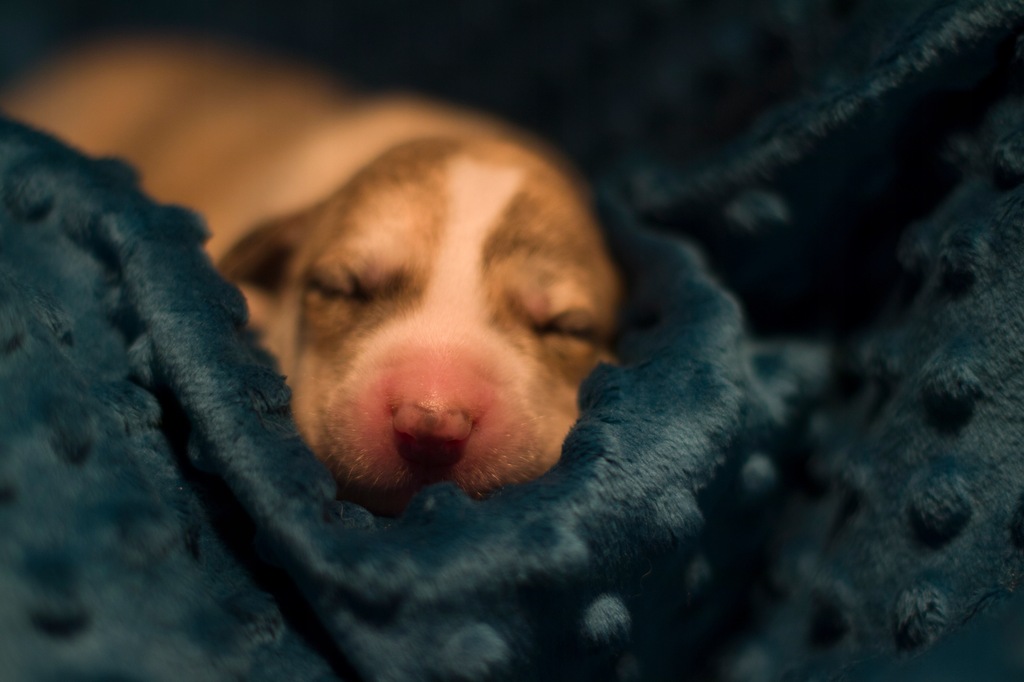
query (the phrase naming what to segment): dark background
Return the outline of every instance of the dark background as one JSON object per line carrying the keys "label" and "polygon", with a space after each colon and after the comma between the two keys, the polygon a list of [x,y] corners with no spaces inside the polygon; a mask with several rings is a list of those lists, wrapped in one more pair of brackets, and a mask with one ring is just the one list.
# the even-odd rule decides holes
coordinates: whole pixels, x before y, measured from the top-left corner
{"label": "dark background", "polygon": [[493,0],[413,2],[397,0],[327,2],[323,0],[128,2],[121,0],[6,0],[0,10],[0,83],[51,51],[76,40],[118,31],[186,31],[250,44],[296,56],[331,70],[368,89],[411,89],[496,112],[550,137],[592,172],[627,155],[648,152],[680,162],[703,156],[749,126],[758,113],[784,98],[813,92],[819,66],[840,56],[853,66],[871,42],[858,35],[856,49],[847,49],[846,38],[858,32],[853,16],[872,16],[871,31],[878,33],[879,14],[896,11],[901,2],[872,3],[849,0],[611,0],[544,2],[537,0]]}

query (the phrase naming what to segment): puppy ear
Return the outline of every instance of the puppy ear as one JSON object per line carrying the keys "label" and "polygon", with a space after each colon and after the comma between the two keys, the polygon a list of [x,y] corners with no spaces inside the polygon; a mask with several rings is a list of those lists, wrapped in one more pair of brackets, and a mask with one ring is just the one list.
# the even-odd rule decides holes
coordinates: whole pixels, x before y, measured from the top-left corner
{"label": "puppy ear", "polygon": [[215,266],[228,279],[238,284],[244,283],[270,290],[277,290],[283,282],[290,259],[308,229],[309,222],[303,213],[270,221],[259,226],[227,251]]}
{"label": "puppy ear", "polygon": [[295,215],[270,221],[255,229],[223,255],[215,265],[225,278],[237,285],[245,296],[250,310],[250,324],[259,329],[266,326],[286,277],[290,261],[312,222],[304,212]]}

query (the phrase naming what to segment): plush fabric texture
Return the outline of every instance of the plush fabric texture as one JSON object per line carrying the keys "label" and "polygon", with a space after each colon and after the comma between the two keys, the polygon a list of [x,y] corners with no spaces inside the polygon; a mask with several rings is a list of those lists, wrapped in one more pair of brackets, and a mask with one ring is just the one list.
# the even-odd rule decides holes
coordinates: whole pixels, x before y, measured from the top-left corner
{"label": "plush fabric texture", "polygon": [[[89,159],[15,122],[0,120],[0,678],[16,680],[484,680],[1017,680],[1024,674],[1024,602],[1013,595],[1024,569],[1024,100],[1024,5],[1014,1],[838,2],[818,19],[806,3],[779,0],[771,7],[792,19],[790,47],[808,46],[815,27],[838,45],[824,65],[793,48],[788,64],[805,68],[783,99],[725,147],[696,159],[693,127],[712,105],[679,103],[681,127],[664,147],[642,140],[642,114],[617,132],[639,152],[593,176],[608,238],[630,279],[616,366],[601,366],[583,384],[580,417],[553,472],[475,502],[447,484],[429,488],[395,521],[334,499],[334,483],[295,434],[284,382],[245,330],[246,310],[239,292],[217,275],[202,251],[203,221],[183,208],[155,205],[139,192],[133,170],[114,160]],[[565,49],[627,43],[649,79],[651,98],[633,104],[647,113],[672,105],[694,72],[674,63],[670,30],[642,49],[650,25],[637,21],[621,34],[585,25]],[[601,124],[581,117],[580,131],[566,143],[591,161],[615,155],[599,144]],[[708,32],[731,39],[738,66],[758,64],[755,33]],[[726,24],[696,3],[690,10],[698,27]],[[614,16],[657,16],[653,0]],[[741,2],[722,2],[724,16],[740,16]]]}

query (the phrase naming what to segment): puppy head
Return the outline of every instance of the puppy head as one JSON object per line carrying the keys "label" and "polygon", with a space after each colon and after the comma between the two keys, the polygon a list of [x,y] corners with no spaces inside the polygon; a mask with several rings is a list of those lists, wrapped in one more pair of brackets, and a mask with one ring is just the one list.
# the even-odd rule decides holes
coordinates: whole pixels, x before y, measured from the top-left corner
{"label": "puppy head", "polygon": [[621,283],[581,189],[550,156],[529,145],[494,139],[425,139],[402,144],[381,155],[320,205],[257,230],[224,257],[220,269],[247,292],[254,321],[268,349],[277,357],[293,391],[293,413],[301,434],[341,483],[341,496],[382,514],[397,514],[423,485],[450,479],[478,498],[501,485],[537,478],[559,459],[562,441],[577,416],[576,394],[581,381],[600,360],[609,360]]}

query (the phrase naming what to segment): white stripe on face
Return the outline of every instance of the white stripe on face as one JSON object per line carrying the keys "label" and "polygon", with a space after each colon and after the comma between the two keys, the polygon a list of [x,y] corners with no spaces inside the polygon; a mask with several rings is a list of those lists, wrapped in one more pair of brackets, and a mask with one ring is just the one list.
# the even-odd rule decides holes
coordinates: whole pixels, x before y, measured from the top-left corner
{"label": "white stripe on face", "polygon": [[[457,342],[468,323],[486,327],[488,315],[482,280],[482,255],[485,242],[523,182],[523,170],[515,167],[498,165],[464,157],[456,157],[449,162],[446,175],[447,207],[440,245],[433,260],[432,272],[423,301],[415,317],[429,321],[432,332],[443,335],[439,340]],[[443,338],[453,333],[455,338]]]}

